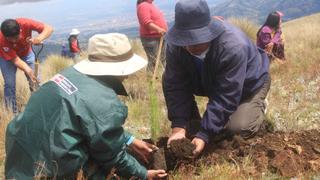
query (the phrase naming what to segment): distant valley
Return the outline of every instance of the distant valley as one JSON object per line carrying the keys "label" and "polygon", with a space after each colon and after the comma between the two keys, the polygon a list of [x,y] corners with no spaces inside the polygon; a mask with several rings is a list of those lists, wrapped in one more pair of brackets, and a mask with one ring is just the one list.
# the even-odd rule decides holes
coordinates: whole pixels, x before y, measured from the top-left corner
{"label": "distant valley", "polygon": [[[207,0],[208,3],[211,10],[212,15],[218,15],[226,18],[231,17],[244,17],[258,24],[262,24],[265,20],[268,14],[273,11],[280,10],[285,14],[284,21],[288,21],[297,18],[315,13],[320,11],[320,0]],[[88,39],[93,35],[99,33],[119,32],[126,34],[131,38],[135,38],[139,36],[139,29],[136,15],[135,8],[131,7],[130,11],[122,16],[119,16],[101,19],[97,17],[93,20],[79,21],[78,25],[82,32],[79,36],[82,48],[85,48]],[[47,43],[46,53],[45,51],[43,55],[60,53],[61,45],[67,43],[68,34],[71,29],[68,27],[55,32]],[[170,27],[173,23],[174,19],[174,5],[160,1],[159,0],[158,5],[164,13]]]}

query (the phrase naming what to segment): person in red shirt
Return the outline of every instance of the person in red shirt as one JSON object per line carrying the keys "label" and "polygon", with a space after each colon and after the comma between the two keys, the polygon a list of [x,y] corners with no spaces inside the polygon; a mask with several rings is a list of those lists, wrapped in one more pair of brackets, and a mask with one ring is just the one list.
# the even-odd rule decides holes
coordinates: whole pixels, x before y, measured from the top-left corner
{"label": "person in red shirt", "polygon": [[[30,19],[24,18],[18,18],[16,19],[8,19],[2,22],[1,26],[0,39],[0,66],[4,81],[4,99],[6,107],[10,109],[10,107],[15,114],[17,112],[16,99],[16,74],[17,68],[21,69],[25,73],[30,85],[30,90],[32,91],[32,84],[39,80],[35,76],[33,71],[34,69],[35,57],[31,49],[32,44],[36,45],[40,44],[52,34],[53,30],[51,26]],[[35,37],[32,37],[32,32],[35,31],[39,33],[39,35]]]}
{"label": "person in red shirt", "polygon": [[[154,69],[156,56],[161,36],[162,36],[167,32],[168,26],[167,28],[167,23],[162,12],[153,4],[153,0],[138,0],[137,3],[137,14],[140,26],[140,35],[141,41],[147,55],[149,63],[148,64],[148,70],[152,71]],[[164,63],[165,58],[162,58],[162,63]]]}
{"label": "person in red shirt", "polygon": [[72,29],[72,30],[68,39],[69,46],[70,52],[70,56],[75,62],[80,59],[80,54],[81,50],[79,45],[78,36],[80,33],[81,32],[77,29]]}

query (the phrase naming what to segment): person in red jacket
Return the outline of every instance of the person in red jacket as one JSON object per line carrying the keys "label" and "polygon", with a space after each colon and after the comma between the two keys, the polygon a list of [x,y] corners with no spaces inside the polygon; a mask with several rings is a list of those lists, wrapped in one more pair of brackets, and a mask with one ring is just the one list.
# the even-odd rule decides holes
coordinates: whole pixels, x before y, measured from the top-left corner
{"label": "person in red jacket", "polygon": [[[167,32],[168,26],[167,28],[167,23],[164,17],[162,12],[153,4],[153,0],[138,0],[137,3],[137,14],[140,26],[140,35],[141,41],[147,55],[149,63],[148,66],[148,70],[152,71],[154,69],[156,56],[161,36],[162,36]],[[162,58],[162,63],[164,63],[164,58]]]}
{"label": "person in red jacket", "polygon": [[81,50],[79,45],[78,36],[80,33],[81,32],[77,29],[72,29],[72,30],[68,39],[70,52],[70,57],[75,61],[79,60],[80,56],[80,54]]}
{"label": "person in red jacket", "polygon": [[[7,108],[11,108],[14,113],[18,112],[17,111],[16,100],[16,72],[18,68],[25,72],[30,86],[30,90],[33,91],[32,86],[37,80],[33,72],[35,64],[35,56],[31,49],[31,45],[39,45],[52,34],[53,30],[51,26],[35,21],[31,19],[23,18],[19,18],[15,19],[8,19],[1,23],[0,42],[0,66],[1,72],[3,76],[4,82],[4,98],[5,104]],[[32,37],[32,32],[35,31],[39,33],[39,35],[35,37]]]}

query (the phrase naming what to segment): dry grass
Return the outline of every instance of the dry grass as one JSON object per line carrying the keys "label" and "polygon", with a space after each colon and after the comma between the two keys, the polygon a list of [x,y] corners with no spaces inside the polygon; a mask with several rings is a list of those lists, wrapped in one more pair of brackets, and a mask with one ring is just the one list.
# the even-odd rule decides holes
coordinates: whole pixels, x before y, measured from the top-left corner
{"label": "dry grass", "polygon": [[278,129],[292,130],[305,129],[319,128],[320,118],[320,60],[319,56],[320,52],[320,36],[317,35],[320,30],[320,14],[311,16],[289,22],[283,25],[283,32],[285,36],[286,52],[288,62],[284,65],[272,64],[271,68],[272,82],[272,87],[269,96],[269,109],[268,116],[274,123]]}
{"label": "dry grass", "polygon": [[232,17],[227,20],[227,21],[234,25],[238,27],[244,32],[245,32],[248,37],[254,42],[256,42],[256,34],[258,30],[259,27],[253,22],[248,19],[244,18],[238,18]]}
{"label": "dry grass", "polygon": [[[319,56],[320,52],[320,36],[316,36],[320,29],[320,14],[285,23],[283,29],[286,39],[286,52],[288,61],[285,65],[271,64],[271,71],[273,82],[269,97],[268,118],[275,124],[278,129],[290,130],[316,128],[319,128],[320,116],[320,60]],[[148,88],[151,75],[144,71],[142,71],[130,77],[124,83],[130,97],[122,97],[129,109],[129,113],[125,128],[139,138],[150,138],[151,134],[150,119],[152,108],[150,104],[150,93]],[[193,172],[186,169],[182,169],[174,174],[172,178],[177,179],[205,179],[251,179],[250,175],[253,170],[250,157],[244,164],[237,165],[227,162],[222,165],[207,165],[204,163],[199,169],[198,176],[194,176]],[[73,63],[67,59],[62,59],[58,56],[52,56],[40,67],[43,74],[42,79],[47,80],[57,72]],[[161,136],[165,136],[169,134],[170,130],[169,122],[166,116],[166,109],[160,79],[156,83],[156,92],[158,103]],[[8,122],[12,119],[13,115],[3,110],[3,107],[0,112],[0,123],[2,130],[0,133],[0,162],[3,166],[5,155],[4,150],[4,138],[5,128]],[[18,76],[18,88],[17,93],[20,106],[24,105],[29,97],[28,88],[26,81],[21,72]],[[230,19],[230,21],[238,26],[242,29],[254,40],[256,31],[258,27],[252,23],[245,20]],[[146,56],[139,40],[132,40],[134,51],[138,54],[144,57]],[[197,97],[200,111],[204,112],[207,99]],[[260,176],[261,179],[279,179],[271,173]],[[1,165],[0,179],[3,179],[3,167]],[[3,91],[0,89],[0,99],[3,99]],[[246,170],[239,170],[238,166],[242,166]],[[3,81],[0,79],[0,87],[3,87]],[[158,72],[160,78],[162,72]]]}
{"label": "dry grass", "polygon": [[40,70],[44,78],[43,77],[43,82],[45,82],[52,77],[58,72],[59,72],[65,68],[66,67],[70,66],[74,64],[72,60],[68,58],[64,58],[60,56],[54,55],[50,55],[47,59],[42,65]]}

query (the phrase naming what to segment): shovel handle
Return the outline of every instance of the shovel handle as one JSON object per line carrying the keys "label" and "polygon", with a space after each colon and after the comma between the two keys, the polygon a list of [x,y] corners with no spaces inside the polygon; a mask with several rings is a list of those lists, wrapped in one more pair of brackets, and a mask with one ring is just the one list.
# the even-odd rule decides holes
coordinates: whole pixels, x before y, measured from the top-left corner
{"label": "shovel handle", "polygon": [[157,74],[157,70],[160,62],[161,57],[161,53],[163,45],[163,36],[161,36],[159,44],[158,49],[156,60],[156,62],[153,74],[152,81],[154,83],[156,79]]}
{"label": "shovel handle", "polygon": [[36,52],[35,47],[35,45],[31,45],[31,48],[33,52],[35,55],[35,61],[38,62],[39,60],[39,56],[43,49],[44,45],[42,44],[38,45],[40,46],[40,48],[38,52]]}
{"label": "shovel handle", "polygon": [[34,71],[35,77],[38,77],[39,73],[39,63],[37,60],[35,63],[35,73]]}
{"label": "shovel handle", "polygon": [[[34,45],[31,45],[31,48],[33,52],[35,55],[35,65],[34,74],[36,78],[38,78],[39,72],[39,56],[43,49],[44,45],[42,44],[38,45],[40,46],[40,48],[37,53],[34,47]],[[37,90],[39,87],[40,86],[38,81],[34,83],[33,86],[33,91]]]}

